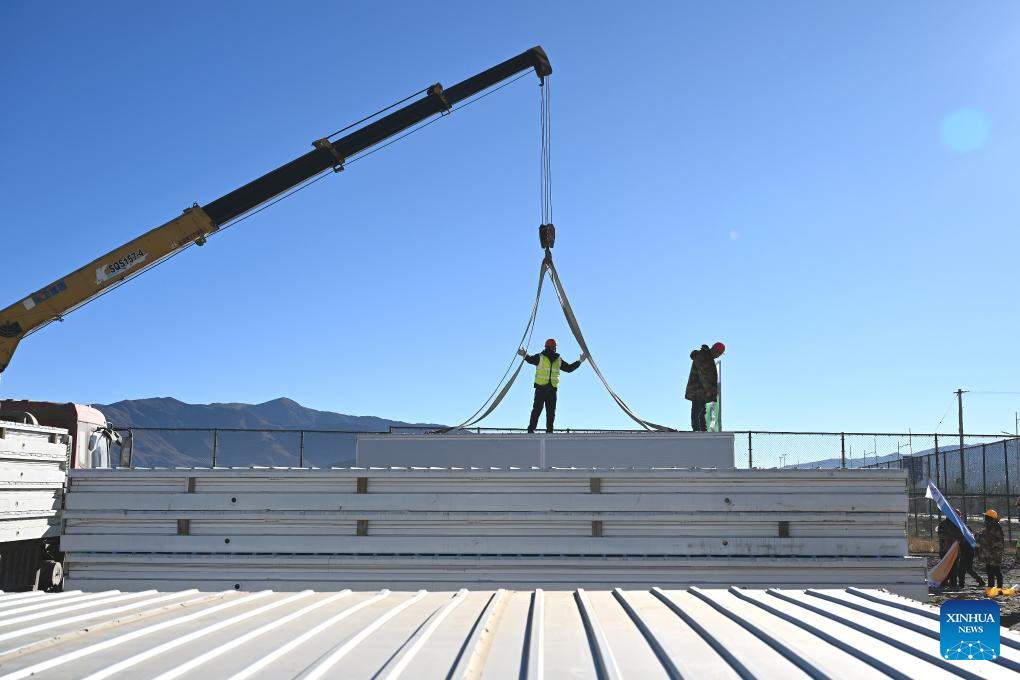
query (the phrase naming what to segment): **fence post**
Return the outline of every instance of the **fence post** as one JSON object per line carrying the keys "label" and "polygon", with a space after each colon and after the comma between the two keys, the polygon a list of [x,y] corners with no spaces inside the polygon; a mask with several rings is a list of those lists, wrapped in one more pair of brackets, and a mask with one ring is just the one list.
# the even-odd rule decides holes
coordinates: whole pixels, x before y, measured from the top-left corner
{"label": "fence post", "polygon": [[[931,508],[932,508],[932,501],[928,500],[927,504],[928,518],[929,539],[933,539],[933,520]],[[931,478],[931,466],[932,456],[929,454],[926,459],[928,470],[927,476],[930,481]],[[938,457],[936,453],[935,458],[937,468]],[[936,474],[936,480],[937,478],[937,472]]]}
{"label": "fence post", "polygon": [[219,434],[218,429],[214,429],[214,433],[212,453],[212,463],[211,467],[216,467],[216,462],[218,450],[218,446]]}
{"label": "fence post", "polygon": [[752,440],[752,432],[748,431],[748,468],[753,470]]}
{"label": "fence post", "polygon": [[305,431],[301,429],[300,433],[299,456],[299,467],[304,467],[304,460],[305,438]]}
{"label": "fence post", "polygon": [[[943,478],[946,474],[945,469],[945,461],[943,457],[941,467],[940,464],[940,455],[938,434],[936,433],[934,437],[936,469],[936,486],[940,487],[944,495],[947,490],[947,487]],[[935,509],[936,518],[941,517],[941,511],[936,505]],[[935,501],[929,501],[929,507],[933,506]],[[940,478],[940,466],[942,474],[944,476]]]}
{"label": "fence post", "polygon": [[986,469],[986,444],[981,444],[982,460],[982,499],[983,497],[982,513],[988,509]]}
{"label": "fence post", "polygon": [[1005,491],[1006,497],[1005,501],[1007,516],[1007,523],[1008,539],[1011,543],[1013,540],[1012,534],[1011,499],[1008,466],[1008,440],[1003,439],[1003,445],[1005,480]]}
{"label": "fence post", "polygon": [[845,439],[845,433],[840,432],[841,442],[841,468],[846,469],[847,465],[846,464]]}
{"label": "fence post", "polygon": [[960,440],[959,458],[960,464],[960,493],[963,515],[962,519],[965,523],[969,516],[969,511],[967,505],[965,461],[965,447],[963,435],[961,429]]}

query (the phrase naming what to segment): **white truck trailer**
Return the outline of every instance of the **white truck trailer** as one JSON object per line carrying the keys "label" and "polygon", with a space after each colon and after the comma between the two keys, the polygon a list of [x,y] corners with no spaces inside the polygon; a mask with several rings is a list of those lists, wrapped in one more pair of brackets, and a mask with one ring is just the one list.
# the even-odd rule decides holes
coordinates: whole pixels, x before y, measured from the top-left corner
{"label": "white truck trailer", "polygon": [[62,553],[60,548],[61,514],[68,470],[75,468],[104,468],[130,464],[130,438],[123,439],[109,427],[103,414],[92,407],[69,403],[64,404],[7,400],[0,402],[0,591],[58,590],[63,582]]}

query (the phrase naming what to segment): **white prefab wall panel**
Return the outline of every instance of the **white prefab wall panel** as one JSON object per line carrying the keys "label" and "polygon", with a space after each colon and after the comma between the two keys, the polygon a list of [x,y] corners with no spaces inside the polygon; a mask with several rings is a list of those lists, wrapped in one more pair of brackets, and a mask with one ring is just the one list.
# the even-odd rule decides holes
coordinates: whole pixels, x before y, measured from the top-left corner
{"label": "white prefab wall panel", "polygon": [[63,518],[68,587],[87,589],[202,588],[333,588],[352,583],[358,587],[455,588],[489,584],[514,588],[727,585],[802,587],[843,586],[882,587],[917,598],[926,594],[922,560],[905,557],[906,480],[902,470],[495,469],[248,469],[73,470]]}
{"label": "white prefab wall panel", "polygon": [[733,433],[651,433],[615,433],[582,434],[566,433],[515,435],[500,434],[398,435],[361,434],[357,436],[356,463],[363,467],[403,467],[422,466],[445,467],[633,467],[734,468],[734,437]]}
{"label": "white prefab wall panel", "polygon": [[0,421],[0,542],[29,540],[59,535],[59,519],[68,451],[66,430]]}

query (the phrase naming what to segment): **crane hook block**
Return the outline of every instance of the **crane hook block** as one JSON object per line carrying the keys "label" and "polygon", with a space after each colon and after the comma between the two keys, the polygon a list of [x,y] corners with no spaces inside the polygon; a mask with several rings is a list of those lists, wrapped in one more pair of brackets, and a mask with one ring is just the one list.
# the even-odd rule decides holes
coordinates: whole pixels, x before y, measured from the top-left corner
{"label": "crane hook block", "polygon": [[552,223],[540,225],[539,230],[540,244],[542,248],[547,249],[554,247],[555,241],[555,228]]}

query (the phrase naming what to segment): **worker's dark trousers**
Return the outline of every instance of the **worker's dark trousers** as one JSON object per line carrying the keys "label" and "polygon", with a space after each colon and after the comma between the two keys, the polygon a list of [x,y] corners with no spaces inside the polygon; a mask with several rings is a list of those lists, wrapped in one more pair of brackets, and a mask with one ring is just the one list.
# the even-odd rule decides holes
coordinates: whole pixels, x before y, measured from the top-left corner
{"label": "worker's dark trousers", "polygon": [[535,387],[535,393],[533,407],[528,428],[528,432],[535,432],[539,418],[544,407],[546,414],[546,432],[550,433],[554,431],[554,424],[557,396],[557,389],[549,385]]}
{"label": "worker's dark trousers", "polygon": [[987,583],[988,587],[994,587],[1003,588],[1003,574],[999,565],[986,565]]}
{"label": "worker's dark trousers", "polygon": [[699,401],[692,401],[691,422],[693,431],[707,431],[706,416],[706,406],[707,402]]}
{"label": "worker's dark trousers", "polygon": [[962,542],[957,563],[957,583],[960,587],[964,587],[967,574],[971,575],[978,585],[983,585],[983,581],[973,568],[974,554],[974,549],[969,547],[969,543],[965,549]]}

